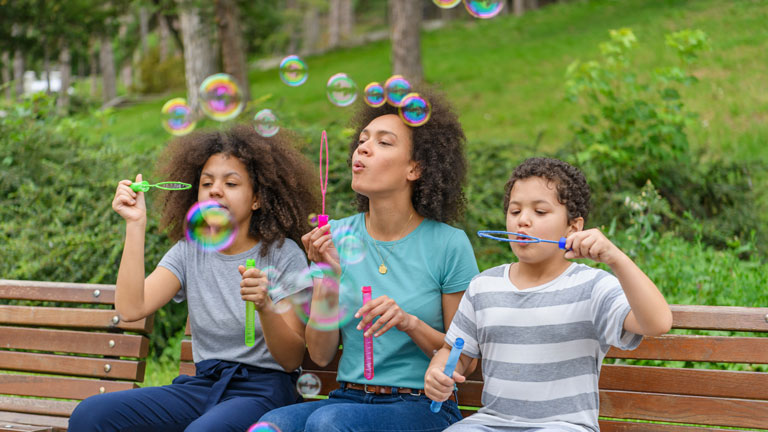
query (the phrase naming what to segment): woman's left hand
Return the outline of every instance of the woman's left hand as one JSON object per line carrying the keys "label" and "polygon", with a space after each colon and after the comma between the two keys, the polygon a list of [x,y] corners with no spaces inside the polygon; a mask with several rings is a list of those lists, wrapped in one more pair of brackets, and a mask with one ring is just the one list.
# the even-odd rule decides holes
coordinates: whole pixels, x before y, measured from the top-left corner
{"label": "woman's left hand", "polygon": [[416,327],[418,320],[416,316],[409,314],[402,310],[398,304],[392,299],[385,295],[382,295],[368,302],[356,312],[355,318],[363,317],[357,327],[358,330],[363,330],[366,325],[372,322],[377,317],[379,317],[373,325],[364,334],[365,337],[372,336],[377,337],[385,333],[393,327],[401,331],[406,332]]}

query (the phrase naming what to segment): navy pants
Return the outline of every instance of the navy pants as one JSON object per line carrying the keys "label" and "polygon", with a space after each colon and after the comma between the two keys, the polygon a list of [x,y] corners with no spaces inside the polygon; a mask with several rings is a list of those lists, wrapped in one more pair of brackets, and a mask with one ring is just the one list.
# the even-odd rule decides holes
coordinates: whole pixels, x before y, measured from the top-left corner
{"label": "navy pants", "polygon": [[268,411],[300,401],[295,385],[298,374],[255,367],[225,361],[207,360],[196,364],[197,376],[182,375],[173,380],[172,384],[159,387],[150,387],[96,395],[83,400],[75,409],[69,421],[69,432],[137,432],[154,431],[173,432],[244,431]]}

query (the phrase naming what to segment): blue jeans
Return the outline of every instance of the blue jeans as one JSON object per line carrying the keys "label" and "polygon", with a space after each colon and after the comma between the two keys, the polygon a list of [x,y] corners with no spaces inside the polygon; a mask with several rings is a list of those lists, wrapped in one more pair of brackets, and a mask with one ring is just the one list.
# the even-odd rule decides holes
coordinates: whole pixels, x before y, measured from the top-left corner
{"label": "blue jeans", "polygon": [[462,418],[456,402],[450,400],[443,403],[440,411],[434,414],[430,410],[431,400],[424,395],[418,396],[407,394],[380,395],[368,394],[361,390],[345,389],[338,389],[331,392],[328,399],[297,404],[276,409],[261,417],[259,421],[273,423],[283,432],[343,432],[404,431],[436,432],[441,431]]}
{"label": "blue jeans", "polygon": [[244,431],[260,417],[269,410],[297,402],[300,398],[295,389],[296,374],[290,374],[280,371],[252,367],[236,363],[211,360],[197,363],[197,376],[178,376],[171,385],[142,388],[92,396],[79,403],[69,420],[69,432],[147,432],[152,431],[175,432]]}

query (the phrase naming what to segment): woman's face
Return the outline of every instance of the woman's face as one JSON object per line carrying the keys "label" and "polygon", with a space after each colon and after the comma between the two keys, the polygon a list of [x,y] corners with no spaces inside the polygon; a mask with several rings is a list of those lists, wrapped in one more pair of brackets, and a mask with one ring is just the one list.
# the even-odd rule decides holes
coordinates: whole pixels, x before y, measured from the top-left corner
{"label": "woman's face", "polygon": [[410,189],[411,183],[419,178],[418,164],[412,160],[412,132],[397,115],[387,114],[376,118],[367,125],[360,134],[357,148],[352,155],[352,190],[370,198],[385,197],[401,193]]}

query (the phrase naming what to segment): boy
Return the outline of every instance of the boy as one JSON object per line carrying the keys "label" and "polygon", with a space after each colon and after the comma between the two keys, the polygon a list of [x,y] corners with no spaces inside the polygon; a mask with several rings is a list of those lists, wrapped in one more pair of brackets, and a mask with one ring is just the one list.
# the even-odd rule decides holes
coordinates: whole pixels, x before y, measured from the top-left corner
{"label": "boy", "polygon": [[[515,169],[505,188],[506,231],[552,240],[566,237],[566,253],[549,243],[509,243],[519,262],[498,266],[485,271],[473,279],[446,334],[444,347],[434,356],[425,375],[425,392],[432,400],[445,401],[454,389],[454,382],[463,382],[470,363],[481,356],[484,381],[481,410],[450,427],[445,431],[598,431],[598,381],[601,363],[611,345],[624,349],[636,349],[644,335],[659,335],[669,331],[673,319],[668,304],[653,282],[620,250],[597,229],[582,231],[589,209],[589,189],[583,174],[576,168],[559,160],[547,158],[530,158]],[[458,336],[465,340],[461,357],[452,378],[445,375],[443,371],[451,346]],[[615,275],[567,260],[585,258],[608,265]]]}

